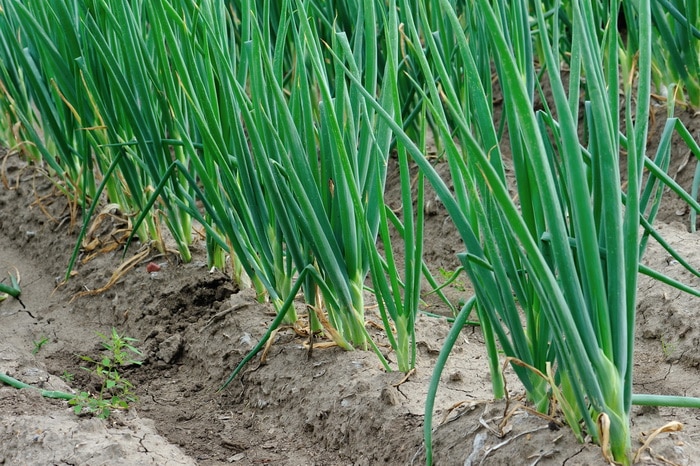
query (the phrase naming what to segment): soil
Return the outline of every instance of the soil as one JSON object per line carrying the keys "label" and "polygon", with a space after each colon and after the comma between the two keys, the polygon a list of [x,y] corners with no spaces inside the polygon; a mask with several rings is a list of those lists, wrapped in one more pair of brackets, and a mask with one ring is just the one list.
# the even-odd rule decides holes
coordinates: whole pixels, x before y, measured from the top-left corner
{"label": "soil", "polygon": [[[402,372],[385,372],[374,352],[315,347],[311,355],[293,329],[279,330],[263,365],[257,356],[225,390],[217,389],[266,331],[274,316],[270,305],[258,302],[250,289],[239,289],[225,273],[207,269],[203,242],[194,243],[192,263],[179,264],[175,255],[157,255],[145,245],[133,245],[126,259],[136,257],[134,266],[106,291],[77,297],[79,293],[103,287],[122,262],[121,251],[98,254],[87,262],[84,251],[73,278],[59,287],[77,237],[67,201],[39,168],[10,153],[2,157],[7,186],[0,188],[0,274],[17,269],[22,277],[22,304],[13,298],[0,303],[0,371],[43,389],[96,392],[95,379],[86,371],[83,356],[101,357],[100,333],[116,332],[136,339],[144,364],[126,367],[121,374],[133,383],[139,399],[128,411],[114,411],[107,420],[75,415],[65,401],[42,398],[38,392],[0,385],[0,465],[200,464],[357,465],[424,463],[423,428],[425,394],[436,359],[451,324],[445,319],[422,315],[417,325],[418,351],[417,371],[404,380]],[[523,407],[523,392],[512,374],[507,374],[511,402],[493,401],[483,342],[478,327],[465,328],[442,376],[434,419],[435,465],[467,464],[606,465],[598,446],[578,443],[566,428],[560,429]],[[635,392],[700,396],[700,326],[697,322],[698,300],[641,276],[635,358]],[[639,437],[673,420],[683,423],[683,431],[661,434],[641,456],[642,464],[696,464],[700,454],[700,411],[672,408],[634,408],[633,420],[633,448],[640,448]],[[433,270],[453,270],[462,245],[440,204],[434,201],[427,205],[426,259]],[[688,214],[670,192],[657,221],[658,229],[692,265],[700,266],[700,236],[689,232]],[[700,282],[652,241],[645,256],[646,264],[697,288]],[[695,160],[675,144],[671,173],[688,190],[695,172]],[[120,225],[118,216],[106,215],[92,238],[106,248]],[[393,356],[376,326],[381,320],[369,306],[368,324],[388,360]],[[459,279],[446,293],[455,303],[470,295],[466,279]],[[682,110],[679,115],[693,135],[698,133],[700,118]],[[426,299],[426,311],[448,316],[449,311],[435,299]],[[400,204],[394,178],[389,177],[389,205]],[[658,118],[649,136],[657,138],[664,126]],[[160,271],[147,271],[147,263],[158,263]]]}

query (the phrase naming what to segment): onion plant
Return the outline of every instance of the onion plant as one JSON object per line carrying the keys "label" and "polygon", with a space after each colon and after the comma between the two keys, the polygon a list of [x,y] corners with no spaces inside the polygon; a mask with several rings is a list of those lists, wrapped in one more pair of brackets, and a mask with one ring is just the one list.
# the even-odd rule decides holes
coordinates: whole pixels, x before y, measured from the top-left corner
{"label": "onion plant", "polygon": [[[401,190],[401,222],[387,206],[379,206],[379,229],[381,241],[384,247],[384,259],[380,255],[378,249],[371,244],[377,235],[368,228],[364,236],[370,256],[371,275],[379,309],[390,344],[395,351],[399,370],[406,373],[415,366],[416,358],[415,326],[419,306],[423,265],[424,177],[420,172],[416,178],[415,203],[408,155],[403,144],[398,141],[396,150]],[[401,40],[399,36],[399,19],[396,2],[392,0],[388,6],[385,38],[387,59],[384,77],[384,93],[388,98],[384,105],[399,126],[404,127],[401,99],[403,95],[399,89],[399,52]],[[402,274],[395,260],[390,231],[390,224],[397,228],[402,237],[404,266]],[[388,160],[384,157],[374,160],[378,168],[376,179],[376,192],[383,192]],[[425,150],[426,123],[423,116],[419,145]],[[380,129],[386,134],[391,134],[388,126],[384,124]],[[434,285],[429,272],[425,276]],[[391,331],[392,327],[396,328],[396,335]]]}
{"label": "onion plant", "polygon": [[22,306],[24,306],[20,298],[21,292],[19,271],[16,269],[16,275],[11,274],[13,273],[8,273],[10,282],[10,284],[0,283],[0,302],[3,301],[9,297],[12,297],[18,300]]}

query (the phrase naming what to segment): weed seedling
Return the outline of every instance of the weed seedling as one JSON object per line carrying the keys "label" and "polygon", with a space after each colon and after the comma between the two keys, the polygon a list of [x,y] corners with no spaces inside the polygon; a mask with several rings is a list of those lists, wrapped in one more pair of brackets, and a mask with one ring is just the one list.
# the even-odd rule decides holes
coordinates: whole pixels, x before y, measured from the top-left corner
{"label": "weed seedling", "polygon": [[96,359],[86,356],[81,356],[82,360],[92,364],[92,368],[82,367],[100,380],[100,392],[92,396],[87,392],[82,392],[68,403],[73,406],[76,414],[87,413],[92,413],[103,419],[108,418],[112,409],[127,409],[130,403],[138,401],[137,397],[133,392],[133,384],[121,375],[120,370],[125,367],[132,365],[140,365],[141,361],[134,359],[142,354],[140,350],[131,344],[137,340],[132,338],[120,336],[113,327],[111,335],[97,334],[103,340],[102,345],[107,352],[102,358]]}
{"label": "weed seedling", "polygon": [[663,354],[666,359],[670,358],[676,350],[677,349],[677,345],[673,342],[667,341],[662,338],[661,340],[662,350]]}
{"label": "weed seedling", "polygon": [[456,290],[461,291],[466,291],[466,286],[463,280],[459,280],[457,279],[462,271],[464,270],[462,266],[453,271],[440,267],[439,272],[442,277],[445,281],[444,286],[451,284]]}
{"label": "weed seedling", "polygon": [[49,340],[46,336],[42,336],[39,341],[33,341],[34,347],[31,354],[35,355],[39,352],[44,345],[49,342]]}

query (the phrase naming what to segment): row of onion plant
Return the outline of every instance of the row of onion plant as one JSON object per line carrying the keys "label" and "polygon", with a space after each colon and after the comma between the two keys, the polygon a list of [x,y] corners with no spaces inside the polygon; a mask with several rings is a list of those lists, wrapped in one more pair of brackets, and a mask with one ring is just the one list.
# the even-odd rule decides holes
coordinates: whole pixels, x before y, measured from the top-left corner
{"label": "row of onion plant", "polygon": [[[185,260],[189,260],[193,219],[205,229],[210,264],[223,268],[228,254],[235,272],[248,278],[262,299],[270,299],[279,313],[279,321],[296,322],[297,316],[291,298],[301,289],[307,303],[310,333],[323,330],[344,349],[375,347],[365,328],[365,294],[370,270],[382,317],[400,369],[407,372],[415,362],[414,330],[423,266],[421,250],[422,208],[412,209],[408,157],[397,147],[402,183],[403,209],[399,217],[384,204],[384,188],[392,145],[392,131],[349,81],[344,68],[380,101],[401,128],[419,113],[404,105],[418,94],[407,82],[397,8],[365,1],[342,17],[351,24],[347,32],[321,12],[319,2],[296,0],[277,2],[158,1],[29,3],[6,0],[2,2],[3,105],[9,110],[8,128],[15,128],[15,142],[38,150],[43,162],[85,209],[83,233],[100,201],[115,202],[132,221],[140,240],[160,239],[159,222],[164,221]],[[399,230],[409,258],[402,273],[392,255],[391,228]],[[378,237],[388,255],[379,254]],[[417,132],[426,135],[424,123]]]}
{"label": "row of onion plant", "polygon": [[[531,37],[528,3],[475,1],[471,13],[480,19],[486,28],[466,31],[463,25],[471,21],[457,14],[450,1],[440,1],[441,15],[455,33],[450,39],[464,67],[454,73],[454,56],[445,56],[426,9],[420,7],[416,17],[406,17],[406,30],[423,73],[426,95],[455,180],[453,195],[419,148],[396,124],[391,127],[437,192],[462,235],[467,250],[460,257],[475,289],[475,300],[470,300],[459,316],[452,337],[457,335],[473,305],[477,309],[490,357],[494,394],[504,396],[499,354],[502,350],[538,410],[547,411],[553,400],[580,441],[587,435],[602,445],[608,459],[629,463],[631,403],[700,406],[699,399],[632,394],[632,383],[637,274],[640,270],[697,295],[697,291],[641,266],[646,236],[660,237],[651,227],[661,194],[659,182],[679,189],[665,173],[668,132],[654,161],[646,155],[651,77],[651,7],[649,2],[638,2],[638,60],[630,53],[619,53],[623,45],[615,23],[606,23],[602,35],[590,2],[575,1],[569,7],[572,14],[568,82],[560,71],[558,2],[554,2],[554,14],[546,15],[541,4],[534,7],[538,35]],[[513,158],[514,180],[506,178],[504,155],[489,91],[475,55],[486,53],[495,67],[503,98],[503,111]],[[535,89],[540,90],[533,68],[533,39],[551,87],[552,103],[536,99]],[[430,439],[433,398],[439,379],[439,364],[426,408],[425,434],[428,465],[432,459]],[[457,92],[466,77],[470,85],[467,95]],[[450,339],[440,355],[443,362],[454,343]],[[608,17],[619,10],[620,2],[610,2]],[[620,119],[619,83],[625,96]],[[680,125],[670,120],[669,133]],[[685,196],[695,210],[698,206],[689,196]],[[534,111],[540,101],[544,110]],[[514,188],[518,204],[509,189]]]}

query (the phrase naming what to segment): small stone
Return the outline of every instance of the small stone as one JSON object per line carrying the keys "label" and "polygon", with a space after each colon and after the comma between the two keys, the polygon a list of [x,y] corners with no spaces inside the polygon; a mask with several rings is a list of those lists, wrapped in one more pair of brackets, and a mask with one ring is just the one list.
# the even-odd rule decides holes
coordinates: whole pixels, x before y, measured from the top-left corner
{"label": "small stone", "polygon": [[228,457],[228,462],[232,463],[233,462],[237,462],[245,458],[245,453],[239,453],[235,455],[234,455],[229,458]]}

